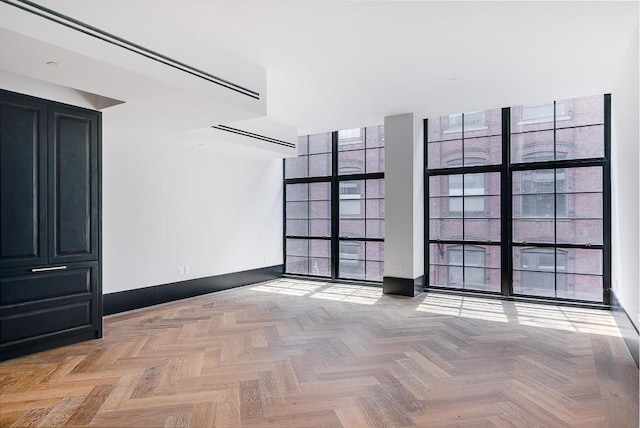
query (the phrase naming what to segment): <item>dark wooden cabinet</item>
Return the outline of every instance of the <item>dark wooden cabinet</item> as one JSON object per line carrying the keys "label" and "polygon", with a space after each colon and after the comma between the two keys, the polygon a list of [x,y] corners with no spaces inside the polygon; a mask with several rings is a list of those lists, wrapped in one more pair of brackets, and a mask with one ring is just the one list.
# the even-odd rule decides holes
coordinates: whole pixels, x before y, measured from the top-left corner
{"label": "dark wooden cabinet", "polygon": [[47,137],[47,108],[45,104],[13,96],[0,94],[0,269],[11,267],[47,264]]}
{"label": "dark wooden cabinet", "polygon": [[67,263],[78,261],[97,260],[98,242],[97,214],[98,210],[98,179],[97,175],[98,125],[97,114],[93,112],[88,113],[69,108],[59,108],[49,111],[48,152],[49,238],[49,263]]}
{"label": "dark wooden cabinet", "polygon": [[92,338],[102,337],[102,299],[100,269],[100,172],[101,114],[97,112],[0,90],[0,360]]}

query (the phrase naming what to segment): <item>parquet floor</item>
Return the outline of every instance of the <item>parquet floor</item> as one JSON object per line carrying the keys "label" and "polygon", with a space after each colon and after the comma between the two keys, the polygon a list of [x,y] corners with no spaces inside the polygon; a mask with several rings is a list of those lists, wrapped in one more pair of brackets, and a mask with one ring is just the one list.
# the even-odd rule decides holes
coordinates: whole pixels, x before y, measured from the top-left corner
{"label": "parquet floor", "polygon": [[638,427],[638,372],[609,313],[604,311],[519,303],[428,293],[413,299],[383,294],[376,288],[282,279],[106,317],[104,338],[0,363],[0,427],[62,426],[131,427],[422,427],[486,426],[507,427]]}

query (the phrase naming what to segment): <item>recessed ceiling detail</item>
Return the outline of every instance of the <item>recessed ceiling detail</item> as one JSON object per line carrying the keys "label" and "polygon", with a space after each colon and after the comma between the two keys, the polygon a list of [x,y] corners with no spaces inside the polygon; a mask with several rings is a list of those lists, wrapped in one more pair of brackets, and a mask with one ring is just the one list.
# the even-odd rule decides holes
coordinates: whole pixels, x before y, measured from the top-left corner
{"label": "recessed ceiling detail", "polygon": [[260,93],[193,67],[164,55],[122,38],[65,15],[26,0],[0,0],[2,2],[53,22],[111,44],[194,76],[231,90],[254,99],[260,100]]}
{"label": "recessed ceiling detail", "polygon": [[291,148],[295,148],[297,146],[295,144],[281,140],[246,131],[236,128],[231,127],[224,125],[214,125],[210,127],[212,128],[252,138],[287,147]]}

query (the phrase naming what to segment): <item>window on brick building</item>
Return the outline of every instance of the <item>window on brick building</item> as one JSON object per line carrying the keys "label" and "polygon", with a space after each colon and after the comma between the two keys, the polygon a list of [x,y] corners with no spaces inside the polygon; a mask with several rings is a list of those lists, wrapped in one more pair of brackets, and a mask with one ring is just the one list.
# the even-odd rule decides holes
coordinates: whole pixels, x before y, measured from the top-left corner
{"label": "window on brick building", "polygon": [[464,175],[452,175],[448,176],[449,186],[449,213],[454,215],[462,213],[464,204],[464,210],[465,214],[476,213],[481,213],[485,211],[485,178],[484,174],[466,174]]}
{"label": "window on brick building", "polygon": [[545,248],[534,248],[530,249],[523,249],[520,254],[521,262],[521,266],[519,290],[522,294],[540,295],[550,297],[556,297],[556,290],[566,290],[567,286],[567,263],[568,259],[566,251],[557,250]]}
{"label": "window on brick building", "polygon": [[484,288],[485,282],[485,249],[475,246],[454,246],[447,249],[447,255],[449,267],[448,284],[453,287],[462,289],[465,284],[469,288],[480,289]]}
{"label": "window on brick building", "polygon": [[[505,295],[539,296],[609,304],[611,267],[610,262],[610,163],[609,156],[611,95],[598,95],[533,105],[524,105],[484,111],[483,116],[475,112],[436,117],[425,121],[426,150],[425,168],[427,251],[426,273],[430,287],[457,288],[498,292]],[[481,256],[465,250],[480,247],[485,250],[484,287],[480,284],[480,265]],[[476,127],[482,120],[487,129]]]}
{"label": "window on brick building", "polygon": [[382,125],[299,137],[298,145],[299,157],[285,160],[285,272],[291,274],[375,281],[382,281],[384,254],[384,133]]}

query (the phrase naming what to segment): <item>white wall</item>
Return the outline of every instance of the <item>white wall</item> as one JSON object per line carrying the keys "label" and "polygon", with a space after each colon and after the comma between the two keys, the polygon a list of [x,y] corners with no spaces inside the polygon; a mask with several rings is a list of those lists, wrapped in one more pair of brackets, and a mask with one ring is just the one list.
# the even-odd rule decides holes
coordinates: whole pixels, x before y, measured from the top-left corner
{"label": "white wall", "polygon": [[[282,263],[282,160],[267,160],[239,157],[184,143],[158,143],[151,141],[134,141],[110,135],[106,112],[103,140],[103,293],[109,293],[196,278],[248,270]],[[177,276],[177,266],[190,265],[190,274]]]}
{"label": "white wall", "polygon": [[640,142],[639,129],[639,36],[637,28],[630,44],[612,93],[612,262],[612,286],[616,295],[636,326],[640,327],[639,295],[640,281],[640,231],[639,226],[640,203],[639,190],[640,186],[639,171],[640,161],[639,146]]}

